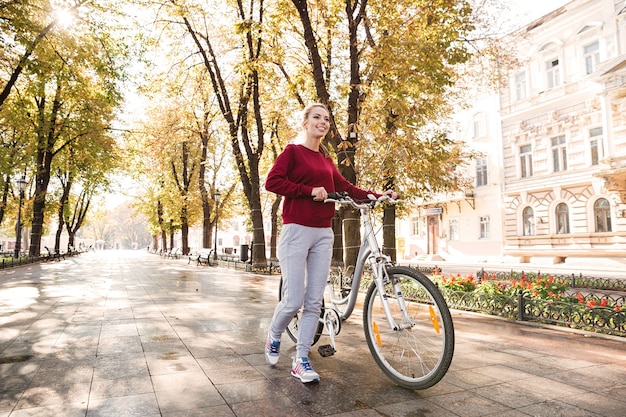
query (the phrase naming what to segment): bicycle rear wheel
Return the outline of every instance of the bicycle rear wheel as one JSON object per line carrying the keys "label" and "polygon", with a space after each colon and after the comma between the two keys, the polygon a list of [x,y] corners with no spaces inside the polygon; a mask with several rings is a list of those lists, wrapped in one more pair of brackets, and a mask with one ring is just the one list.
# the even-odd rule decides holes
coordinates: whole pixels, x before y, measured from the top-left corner
{"label": "bicycle rear wheel", "polygon": [[[365,298],[363,317],[365,334],[368,346],[377,364],[390,379],[399,385],[411,389],[423,389],[431,387],[441,380],[449,368],[454,353],[454,332],[452,319],[446,302],[434,283],[418,271],[404,267],[392,267],[385,270],[388,276],[384,287],[385,295],[388,299],[392,317],[399,329],[390,328],[383,307],[382,298],[374,281],[370,287]],[[400,307],[403,300],[409,322],[405,320]],[[399,298],[398,289],[402,293]]]}
{"label": "bicycle rear wheel", "polygon": [[[289,336],[294,343],[297,343],[298,339],[299,327],[299,322],[301,313],[300,309],[295,315],[287,327],[286,331]],[[315,333],[313,341],[313,346],[319,339],[323,331],[324,327],[323,321],[320,320]],[[282,276],[279,283],[279,302],[283,297],[283,281]],[[324,315],[324,302],[322,302],[322,308],[320,314],[320,318],[323,319]]]}

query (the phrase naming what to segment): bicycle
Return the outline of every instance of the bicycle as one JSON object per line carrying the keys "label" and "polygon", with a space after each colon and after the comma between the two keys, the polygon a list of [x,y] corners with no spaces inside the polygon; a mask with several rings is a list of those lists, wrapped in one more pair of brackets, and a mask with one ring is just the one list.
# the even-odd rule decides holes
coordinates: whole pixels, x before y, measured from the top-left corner
{"label": "bicycle", "polygon": [[[325,202],[348,206],[358,210],[363,220],[363,237],[356,264],[350,276],[339,275],[340,280],[336,283],[330,273],[326,288],[326,299],[321,310],[319,323],[313,344],[317,343],[322,334],[329,334],[331,343],[317,348],[321,356],[331,356],[336,352],[335,337],[341,331],[341,322],[349,318],[355,308],[365,267],[369,265],[373,279],[365,295],[363,306],[363,324],[368,347],[377,365],[395,384],[411,389],[426,389],[440,381],[449,369],[454,351],[454,331],[452,319],[448,306],[436,285],[419,271],[394,264],[389,256],[383,254],[377,240],[371,216],[374,208],[382,203],[395,204],[401,201],[384,196],[377,199],[373,197],[368,201],[356,201],[344,194],[331,192]],[[293,341],[297,343],[299,312],[287,328],[287,333]],[[282,299],[282,278],[279,290],[279,299]]]}

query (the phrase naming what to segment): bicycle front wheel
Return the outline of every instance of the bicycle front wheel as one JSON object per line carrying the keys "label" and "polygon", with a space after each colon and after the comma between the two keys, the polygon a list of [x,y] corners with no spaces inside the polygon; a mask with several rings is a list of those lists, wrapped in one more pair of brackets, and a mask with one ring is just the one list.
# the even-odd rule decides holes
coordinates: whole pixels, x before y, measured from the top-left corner
{"label": "bicycle front wheel", "polygon": [[[385,280],[384,297],[382,297],[374,281],[370,287],[365,298],[363,315],[365,334],[368,346],[377,364],[390,379],[399,385],[411,389],[423,389],[431,387],[441,380],[450,366],[454,350],[454,332],[452,319],[446,302],[434,283],[418,271],[405,267],[392,267],[385,270],[389,280]],[[383,305],[383,298],[387,300],[395,328],[390,327]],[[404,307],[406,314],[401,311]]]}

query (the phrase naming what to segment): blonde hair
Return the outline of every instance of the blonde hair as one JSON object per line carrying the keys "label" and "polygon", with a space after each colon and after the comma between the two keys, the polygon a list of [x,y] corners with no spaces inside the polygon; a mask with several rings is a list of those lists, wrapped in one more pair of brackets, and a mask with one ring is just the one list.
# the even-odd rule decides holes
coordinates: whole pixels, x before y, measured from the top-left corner
{"label": "blonde hair", "polygon": [[[321,108],[327,111],[330,116],[330,111],[327,105],[317,102],[319,103],[313,103],[305,107],[303,111],[303,122],[307,121],[310,115],[311,111],[315,108]],[[326,147],[323,143],[320,143],[320,152],[326,157],[330,157],[330,153]]]}

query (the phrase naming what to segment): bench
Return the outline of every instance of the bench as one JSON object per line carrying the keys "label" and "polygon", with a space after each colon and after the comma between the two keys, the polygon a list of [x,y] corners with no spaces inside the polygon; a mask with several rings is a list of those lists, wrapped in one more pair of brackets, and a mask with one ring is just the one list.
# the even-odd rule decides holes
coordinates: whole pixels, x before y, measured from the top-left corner
{"label": "bench", "polygon": [[178,259],[182,254],[182,249],[178,247],[174,248],[169,250],[165,255],[165,257],[176,259]]}
{"label": "bench", "polygon": [[66,255],[57,251],[52,251],[46,246],[44,246],[47,252],[46,260],[51,260],[49,259],[60,261],[62,257],[64,260]]}
{"label": "bench", "polygon": [[213,256],[213,249],[203,248],[198,251],[198,254],[190,254],[188,264],[195,260],[197,266],[202,265],[206,265],[211,266],[211,260]]}
{"label": "bench", "polygon": [[75,249],[74,246],[68,246],[68,248],[67,255],[70,256],[79,255],[81,252]]}

